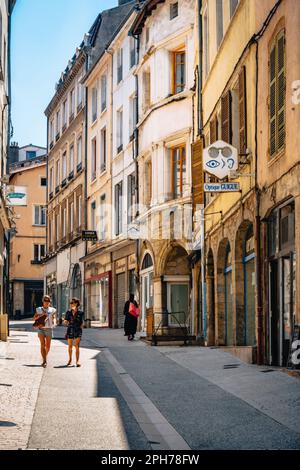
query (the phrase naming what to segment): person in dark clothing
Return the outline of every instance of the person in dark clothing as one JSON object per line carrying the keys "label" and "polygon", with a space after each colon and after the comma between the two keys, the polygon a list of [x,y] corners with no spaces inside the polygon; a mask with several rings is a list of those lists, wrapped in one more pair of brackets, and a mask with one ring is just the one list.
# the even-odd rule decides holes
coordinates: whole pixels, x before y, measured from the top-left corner
{"label": "person in dark clothing", "polygon": [[128,340],[131,341],[133,340],[137,330],[137,318],[133,315],[129,313],[130,302],[131,303],[133,303],[137,308],[138,306],[137,302],[134,299],[134,295],[130,294],[129,300],[125,303],[124,310],[125,320],[124,324],[125,336],[128,336]]}
{"label": "person in dark clothing", "polygon": [[66,337],[68,341],[69,351],[69,361],[67,365],[68,366],[72,364],[72,359],[73,341],[75,341],[76,357],[76,363],[77,367],[80,367],[79,358],[80,353],[79,346],[81,341],[82,333],[82,329],[84,317],[84,311],[79,310],[80,302],[78,298],[73,298],[70,303],[70,310],[66,311],[65,319],[64,323],[68,326],[67,330]]}

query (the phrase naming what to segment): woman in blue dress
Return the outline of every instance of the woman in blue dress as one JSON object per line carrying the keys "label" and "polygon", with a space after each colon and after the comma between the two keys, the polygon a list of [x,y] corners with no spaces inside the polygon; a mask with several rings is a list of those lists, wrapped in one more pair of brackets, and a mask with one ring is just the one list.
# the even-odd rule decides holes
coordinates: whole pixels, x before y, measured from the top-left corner
{"label": "woman in blue dress", "polygon": [[80,301],[76,298],[72,298],[70,302],[70,309],[66,313],[64,322],[67,327],[66,339],[68,340],[69,361],[67,366],[71,366],[72,362],[73,342],[75,341],[76,357],[76,366],[79,367],[82,365],[79,363],[80,349],[80,344],[82,335],[82,331],[84,316],[84,312],[79,309],[80,305]]}

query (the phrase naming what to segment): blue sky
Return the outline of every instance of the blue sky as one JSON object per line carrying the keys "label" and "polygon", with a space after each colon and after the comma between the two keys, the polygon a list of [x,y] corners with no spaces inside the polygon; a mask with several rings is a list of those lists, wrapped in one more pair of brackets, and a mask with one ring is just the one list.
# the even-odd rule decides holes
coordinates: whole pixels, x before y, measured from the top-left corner
{"label": "blue sky", "polygon": [[36,145],[46,146],[46,118],[43,113],[54,93],[55,84],[78,46],[81,42],[85,33],[89,30],[95,19],[102,10],[118,5],[118,0],[18,0],[13,13],[12,26],[12,118],[14,130],[12,141],[18,142],[20,146],[32,143]]}

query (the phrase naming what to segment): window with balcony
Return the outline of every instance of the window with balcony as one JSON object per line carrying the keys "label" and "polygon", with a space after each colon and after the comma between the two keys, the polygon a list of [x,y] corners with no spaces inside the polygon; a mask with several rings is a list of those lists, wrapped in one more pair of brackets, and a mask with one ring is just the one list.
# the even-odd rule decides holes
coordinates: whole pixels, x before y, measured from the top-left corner
{"label": "window with balcony", "polygon": [[59,188],[60,184],[61,180],[60,182],[60,162],[58,159],[56,162],[56,189]]}

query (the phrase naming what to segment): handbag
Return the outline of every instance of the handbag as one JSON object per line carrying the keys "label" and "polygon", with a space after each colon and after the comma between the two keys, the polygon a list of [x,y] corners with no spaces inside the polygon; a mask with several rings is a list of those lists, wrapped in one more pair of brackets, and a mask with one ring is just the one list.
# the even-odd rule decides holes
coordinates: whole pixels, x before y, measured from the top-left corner
{"label": "handbag", "polygon": [[129,313],[135,317],[138,318],[140,314],[140,310],[134,303],[130,303],[129,308]]}
{"label": "handbag", "polygon": [[41,329],[41,328],[45,327],[45,322],[47,318],[47,314],[43,314],[43,315],[36,319],[34,323],[33,324],[33,328]]}

